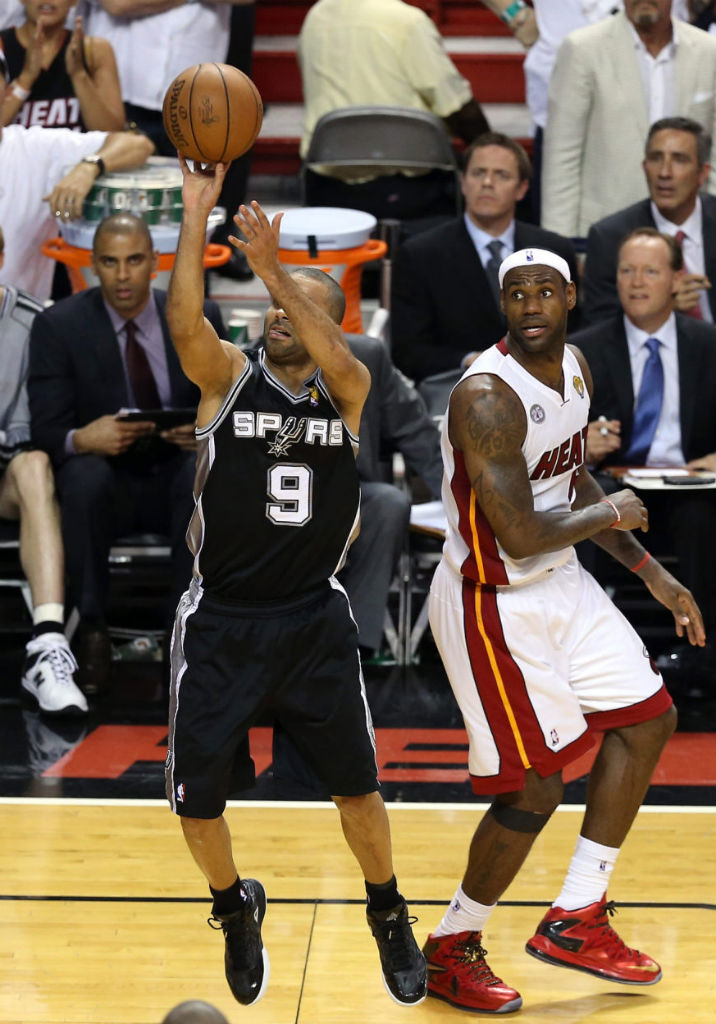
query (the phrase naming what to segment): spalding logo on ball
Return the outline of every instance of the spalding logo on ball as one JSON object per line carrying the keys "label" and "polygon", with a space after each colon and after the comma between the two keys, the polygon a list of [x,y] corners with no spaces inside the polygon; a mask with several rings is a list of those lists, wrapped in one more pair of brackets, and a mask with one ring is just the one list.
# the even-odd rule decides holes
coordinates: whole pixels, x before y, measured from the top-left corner
{"label": "spalding logo on ball", "polygon": [[219,63],[202,63],[189,68],[177,76],[167,90],[163,104],[163,122],[168,137],[179,152],[188,159],[205,163],[228,162],[242,155],[252,146],[261,128],[263,113],[263,104],[259,93],[251,79],[235,67]]}

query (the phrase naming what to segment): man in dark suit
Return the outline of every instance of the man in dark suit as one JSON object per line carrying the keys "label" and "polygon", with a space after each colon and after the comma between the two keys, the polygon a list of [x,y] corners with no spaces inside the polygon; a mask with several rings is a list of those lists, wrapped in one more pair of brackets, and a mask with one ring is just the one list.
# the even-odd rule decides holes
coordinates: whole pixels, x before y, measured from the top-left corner
{"label": "man in dark suit", "polygon": [[573,280],[577,280],[576,256],[569,240],[539,227],[515,220],[515,207],[528,190],[531,171],[528,156],[518,142],[503,134],[489,132],[478,137],[465,151],[462,181],[465,210],[464,217],[411,237],[397,251],[393,265],[391,311],[392,356],[397,366],[417,382],[433,374],[468,365],[472,355],[499,341],[507,326],[500,307],[497,271],[502,260],[514,251],[532,247],[553,250],[568,261]]}
{"label": "man in dark suit", "polygon": [[[78,654],[81,687],[89,694],[107,687],[111,649],[105,621],[109,549],[114,538],[136,531],[166,533],[171,537],[173,566],[172,609],[191,576],[191,560],[184,537],[193,506],[195,447],[191,412],[187,423],[164,430],[150,418],[128,421],[118,416],[120,409],[196,408],[199,392],[183,374],[170,338],[165,315],[166,294],[149,287],[158,259],[147,224],[131,214],[118,214],[101,221],[94,238],[92,264],[101,284],[61,301],[36,316],[30,338],[29,395],[33,442],[49,454],[55,470],[61,509],[70,598],[79,611]],[[205,312],[220,334],[225,334],[217,304],[206,303]]]}
{"label": "man in dark suit", "polygon": [[421,478],[434,498],[440,498],[442,471],[439,435],[422,399],[415,389],[392,363],[385,345],[376,339],[360,335],[346,335],[347,342],[354,353],[371,371],[371,387],[361,415],[360,442],[357,464],[361,485],[361,531],[348,552],[347,564],[340,577],[348,594],[359,631],[359,643],[365,654],[369,656],[380,649],[389,588],[408,530],[411,502],[409,492],[390,481],[390,461],[394,452],[402,453],[408,470]]}
{"label": "man in dark suit", "polygon": [[[617,262],[617,284],[622,314],[576,333],[570,340],[583,351],[592,372],[594,386],[586,460],[599,470],[614,465],[688,466],[696,470],[716,471],[716,327],[674,311],[674,295],[682,269],[682,253],[674,239],[648,227],[636,229],[620,246]],[[666,543],[678,557],[681,575],[702,609],[708,635],[716,625],[715,603],[716,577],[716,500],[713,492],[686,486],[682,491],[649,492],[650,530],[644,544]],[[712,649],[693,656],[703,662],[714,654]]]}
{"label": "man in dark suit", "polygon": [[679,277],[675,299],[675,310],[713,323],[716,319],[716,288],[711,287],[716,280],[716,197],[701,191],[709,176],[711,139],[700,123],[684,117],[669,117],[653,123],[648,134],[643,165],[650,197],[594,223],[589,232],[584,277],[584,302],[582,312],[584,322],[591,324],[618,314],[620,309],[616,283],[617,252],[623,238],[637,227],[651,227],[678,239],[683,249],[686,272]]}

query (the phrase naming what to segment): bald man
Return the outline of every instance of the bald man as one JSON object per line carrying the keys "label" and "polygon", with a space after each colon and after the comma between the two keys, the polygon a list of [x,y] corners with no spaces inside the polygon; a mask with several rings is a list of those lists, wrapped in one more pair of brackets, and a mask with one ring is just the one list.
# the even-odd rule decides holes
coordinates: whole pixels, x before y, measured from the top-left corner
{"label": "bald man", "polygon": [[[136,532],[166,533],[172,541],[173,581],[167,609],[167,621],[191,575],[191,559],[183,539],[193,506],[192,488],[195,464],[193,423],[199,390],[183,375],[166,323],[166,293],[150,287],[159,260],[147,224],[136,216],[122,212],[99,223],[93,243],[92,266],[100,285],[78,293],[37,314],[30,337],[30,369],[28,387],[34,444],[48,452],[54,467],[60,500],[70,599],[80,613],[77,647],[80,686],[87,695],[96,695],[108,687],[111,650],[105,616],[108,582],[108,554],[114,538]],[[186,423],[166,429],[152,417],[157,409],[187,409]],[[216,328],[225,334],[218,306],[207,300],[204,311]],[[152,415],[135,422],[117,416],[121,409],[147,409]]]}

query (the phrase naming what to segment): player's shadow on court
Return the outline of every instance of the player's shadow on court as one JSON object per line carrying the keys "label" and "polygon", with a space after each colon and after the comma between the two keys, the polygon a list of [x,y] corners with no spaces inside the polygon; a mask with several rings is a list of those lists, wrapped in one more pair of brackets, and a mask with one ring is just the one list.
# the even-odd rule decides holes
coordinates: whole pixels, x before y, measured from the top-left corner
{"label": "player's shadow on court", "polygon": [[635,1008],[635,1001],[639,1001],[639,1010],[643,1011],[650,1004],[654,1004],[654,1024],[662,1019],[658,1007],[658,1000],[655,996],[643,991],[612,991],[575,998],[568,998],[560,1000],[547,1000],[537,1003],[530,1002],[524,1007],[531,1021],[545,1020],[553,1024],[579,1024],[592,1019],[599,1020],[604,1019],[599,1015],[607,1011],[614,1015],[621,1011],[632,1012]]}

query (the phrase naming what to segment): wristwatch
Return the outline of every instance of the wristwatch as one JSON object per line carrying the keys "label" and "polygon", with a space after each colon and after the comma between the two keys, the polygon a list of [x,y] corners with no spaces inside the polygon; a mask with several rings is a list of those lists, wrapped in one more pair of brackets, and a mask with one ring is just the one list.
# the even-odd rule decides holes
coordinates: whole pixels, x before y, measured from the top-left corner
{"label": "wristwatch", "polygon": [[83,157],[79,163],[86,163],[91,164],[98,169],[98,177],[105,174],[106,170],[103,159],[97,154],[94,154]]}

